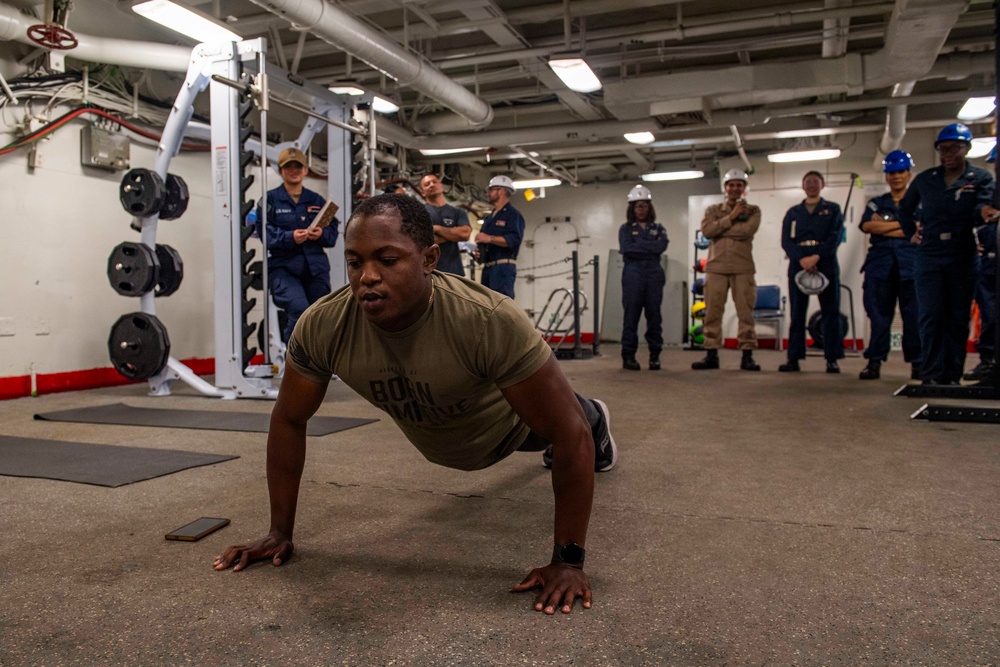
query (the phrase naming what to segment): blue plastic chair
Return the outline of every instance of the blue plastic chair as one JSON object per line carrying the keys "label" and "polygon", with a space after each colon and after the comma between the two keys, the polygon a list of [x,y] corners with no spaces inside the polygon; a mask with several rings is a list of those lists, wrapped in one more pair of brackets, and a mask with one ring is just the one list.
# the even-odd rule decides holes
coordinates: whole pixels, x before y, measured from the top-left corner
{"label": "blue plastic chair", "polygon": [[780,286],[776,285],[762,285],[757,287],[757,297],[753,312],[755,323],[759,321],[769,324],[773,324],[776,328],[776,350],[783,350],[783,338],[786,297],[782,297]]}

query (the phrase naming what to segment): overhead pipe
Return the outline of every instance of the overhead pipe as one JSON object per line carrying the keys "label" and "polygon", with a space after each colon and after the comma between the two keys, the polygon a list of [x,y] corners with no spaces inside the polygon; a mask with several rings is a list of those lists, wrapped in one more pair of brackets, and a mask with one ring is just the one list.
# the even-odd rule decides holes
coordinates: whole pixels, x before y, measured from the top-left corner
{"label": "overhead pipe", "polygon": [[485,126],[492,122],[493,113],[490,105],[450,79],[424,58],[374,30],[339,7],[324,0],[251,0],[256,4],[352,55],[396,80],[400,86],[413,89],[439,102],[467,119],[476,127]]}
{"label": "overhead pipe", "polygon": [[[135,41],[102,37],[73,32],[78,41],[78,45],[72,49],[59,51],[61,54],[90,62],[112,64],[147,69],[178,72],[187,72],[193,48],[151,42]],[[36,47],[40,46],[27,37],[27,28],[39,22],[36,18],[28,16],[7,4],[0,3],[0,41],[15,41]]]}
{"label": "overhead pipe", "polygon": [[[901,104],[887,108],[886,114],[886,125],[874,159],[874,167],[879,167],[884,156],[900,147],[906,130],[907,105]],[[892,97],[908,97],[915,86],[914,80],[897,84],[893,87]]]}
{"label": "overhead pipe", "polygon": [[[847,50],[848,39],[847,35],[850,23],[850,17],[824,19],[823,25],[824,36],[822,46],[822,58],[829,58],[839,57],[845,54]],[[825,8],[832,9],[851,6],[851,0],[825,0]]]}
{"label": "overhead pipe", "polygon": [[745,146],[738,129],[736,125],[731,125],[730,128],[738,153],[744,164],[749,174],[753,174],[755,170],[750,161],[745,151]]}

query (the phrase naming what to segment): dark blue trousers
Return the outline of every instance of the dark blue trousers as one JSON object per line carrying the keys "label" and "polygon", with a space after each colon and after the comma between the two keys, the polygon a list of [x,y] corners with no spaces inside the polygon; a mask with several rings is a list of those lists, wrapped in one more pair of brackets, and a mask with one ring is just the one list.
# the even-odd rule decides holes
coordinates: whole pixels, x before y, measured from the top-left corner
{"label": "dark blue trousers", "polygon": [[919,312],[916,294],[915,281],[901,279],[898,265],[894,265],[889,273],[888,277],[874,277],[866,272],[863,285],[863,299],[865,310],[871,323],[871,339],[863,357],[871,360],[883,362],[887,360],[891,345],[890,334],[897,300],[903,322],[903,356],[907,363],[921,364],[921,353],[919,333]]}
{"label": "dark blue trousers", "polygon": [[[992,272],[984,272],[980,269],[977,274],[975,294],[975,300],[980,312],[980,335],[976,348],[982,360],[995,360],[996,330],[996,275]],[[980,258],[980,268],[984,261],[991,261]]]}
{"label": "dark blue trousers", "polygon": [[269,282],[268,286],[275,304],[278,308],[286,311],[288,318],[288,322],[282,334],[282,340],[287,343],[298,319],[309,306],[322,297],[330,293],[331,289],[330,277],[327,273],[315,276],[308,273],[301,275],[294,274],[283,268],[276,268],[269,271]]}
{"label": "dark blue trousers", "polygon": [[971,249],[967,252],[958,252],[947,254],[918,253],[915,268],[922,350],[922,378],[945,382],[956,382],[961,380],[966,356],[966,347],[969,334],[970,311],[975,285],[975,255]]}
{"label": "dark blue trousers", "polygon": [[516,276],[516,265],[512,264],[500,264],[489,267],[483,269],[481,277],[481,283],[494,291],[514,299],[514,288]]}
{"label": "dark blue trousers", "polygon": [[[844,357],[844,347],[841,326],[839,268],[835,261],[821,261],[817,268],[829,279],[829,284],[818,296],[822,314],[824,357],[829,361],[835,361]],[[793,279],[801,268],[796,264],[789,267],[789,307],[790,313],[789,344],[787,355],[788,361],[797,361],[806,358],[806,319],[810,296],[801,292]]]}
{"label": "dark blue trousers", "polygon": [[647,326],[645,336],[651,356],[659,356],[663,346],[661,309],[665,276],[663,269],[658,260],[633,260],[625,259],[622,279],[622,296],[624,312],[622,338],[622,357],[634,357],[638,348],[638,326],[641,315],[645,314]]}

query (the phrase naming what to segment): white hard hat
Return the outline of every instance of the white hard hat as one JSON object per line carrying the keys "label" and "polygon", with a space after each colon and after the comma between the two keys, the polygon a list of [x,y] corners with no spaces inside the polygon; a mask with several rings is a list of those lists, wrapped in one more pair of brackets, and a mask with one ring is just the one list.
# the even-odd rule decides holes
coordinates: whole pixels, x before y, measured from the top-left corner
{"label": "white hard hat", "polygon": [[818,272],[812,272],[805,270],[801,270],[794,276],[794,281],[800,291],[805,294],[810,295],[817,295],[824,291],[829,284],[829,279],[822,273]]}
{"label": "white hard hat", "polygon": [[652,201],[652,193],[645,185],[640,184],[633,187],[628,194],[627,198],[628,202],[643,201]]}
{"label": "white hard hat", "polygon": [[723,185],[724,185],[733,180],[740,180],[747,184],[748,182],[749,175],[744,171],[740,169],[731,169],[725,173],[723,180]]}
{"label": "white hard hat", "polygon": [[488,188],[499,187],[503,187],[513,192],[514,188],[511,178],[505,175],[496,175],[489,181]]}

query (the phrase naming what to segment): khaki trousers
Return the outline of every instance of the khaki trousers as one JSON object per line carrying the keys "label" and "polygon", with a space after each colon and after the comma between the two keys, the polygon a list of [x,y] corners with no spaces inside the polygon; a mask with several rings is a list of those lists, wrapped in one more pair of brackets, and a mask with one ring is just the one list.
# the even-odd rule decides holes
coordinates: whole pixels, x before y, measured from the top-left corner
{"label": "khaki trousers", "polygon": [[753,310],[757,298],[755,278],[753,274],[730,274],[706,273],[705,286],[706,317],[704,323],[705,349],[718,349],[723,347],[722,328],[723,315],[728,293],[731,289],[739,323],[738,332],[738,348],[742,350],[757,349],[757,343]]}

